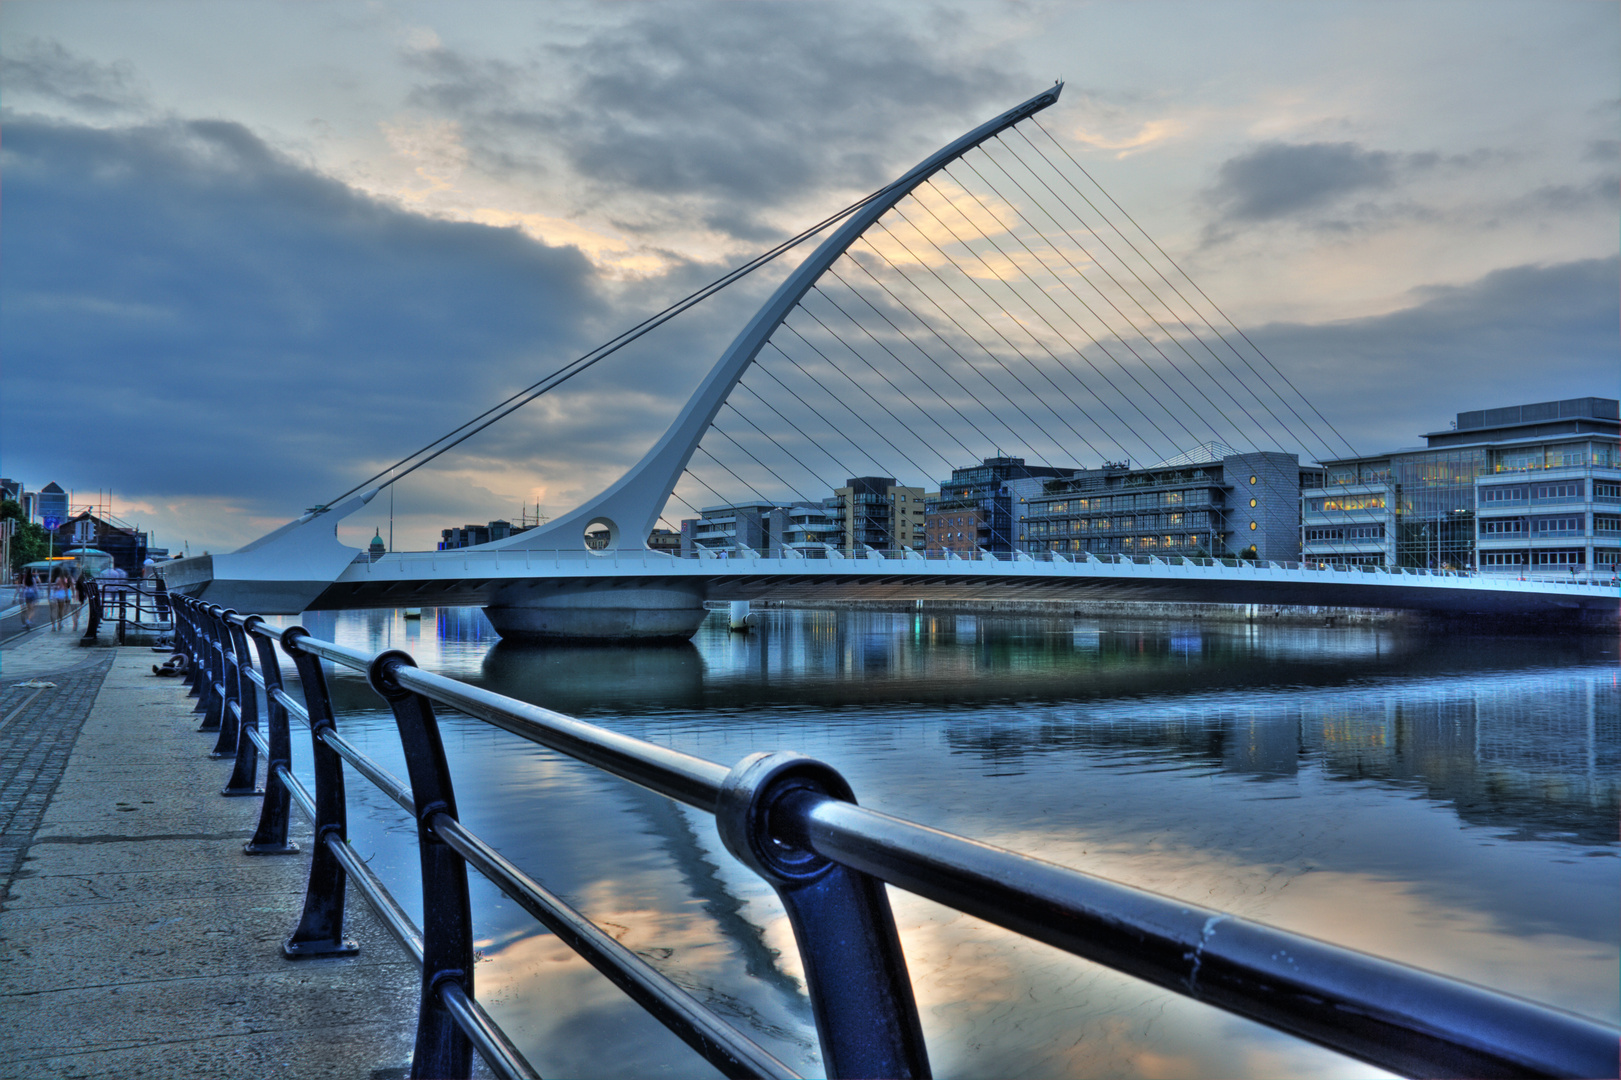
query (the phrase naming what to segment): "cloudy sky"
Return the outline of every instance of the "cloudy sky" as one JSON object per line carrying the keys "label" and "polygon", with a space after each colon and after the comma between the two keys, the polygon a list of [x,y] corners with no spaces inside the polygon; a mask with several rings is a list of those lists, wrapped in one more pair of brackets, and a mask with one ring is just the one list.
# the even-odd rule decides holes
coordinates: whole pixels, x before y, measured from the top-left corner
{"label": "cloudy sky", "polygon": [[[1621,20],[1613,3],[684,4],[7,2],[0,10],[0,180],[4,195],[0,280],[0,471],[35,488],[55,479],[83,502],[110,488],[118,514],[153,530],[158,545],[226,551],[342,490],[737,263],[882,184],[965,130],[1063,78],[1066,92],[1041,122],[1361,451],[1412,445],[1465,409],[1618,391]],[[401,483],[394,504],[396,546],[428,547],[445,525],[569,509],[638,458],[791,261],[747,280]],[[386,497],[343,529],[356,544],[387,520]]]}

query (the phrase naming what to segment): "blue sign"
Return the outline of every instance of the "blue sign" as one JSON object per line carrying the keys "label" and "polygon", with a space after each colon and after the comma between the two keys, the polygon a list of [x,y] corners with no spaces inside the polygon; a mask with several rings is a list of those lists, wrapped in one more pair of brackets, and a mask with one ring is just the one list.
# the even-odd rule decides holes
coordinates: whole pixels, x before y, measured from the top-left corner
{"label": "blue sign", "polygon": [[43,520],[44,527],[48,530],[55,530],[61,523],[61,519],[53,516],[45,516]]}

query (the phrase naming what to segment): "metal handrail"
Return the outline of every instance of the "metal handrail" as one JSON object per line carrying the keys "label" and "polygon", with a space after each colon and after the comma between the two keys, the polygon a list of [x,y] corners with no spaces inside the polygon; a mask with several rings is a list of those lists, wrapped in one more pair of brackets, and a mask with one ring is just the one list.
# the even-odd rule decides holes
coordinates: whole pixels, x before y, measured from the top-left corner
{"label": "metal handrail", "polygon": [[[303,712],[317,749],[315,796],[306,793],[286,761],[272,761],[266,781],[266,815],[273,816],[272,784],[286,789],[312,814],[322,849],[349,874],[425,969],[414,1075],[466,1075],[475,1048],[498,1075],[528,1076],[526,1064],[472,997],[471,944],[464,869],[470,863],[727,1075],[793,1075],[782,1065],[466,829],[459,819],[432,708],[437,702],[714,815],[730,853],[773,885],[785,907],[799,948],[829,1076],[926,1076],[930,1070],[909,978],[882,881],[1165,988],[1392,1071],[1419,1076],[1613,1075],[1621,1032],[1592,1019],[1126,885],[858,806],[842,776],[823,763],[789,754],[751,754],[730,768],[419,669],[403,651],[370,654],[177,596],[179,639],[198,664],[213,655],[213,671],[237,670],[240,685],[263,689],[272,727],[268,740],[251,727],[243,688],[236,697],[246,737],[238,742],[273,757],[277,722]],[[418,819],[426,929],[418,932],[343,837],[340,760],[348,762]],[[412,781],[398,781],[336,734],[320,658],[363,672],[395,711]],[[354,951],[341,937],[342,876],[334,883],[316,860],[311,865],[310,903],[287,949],[319,937],[329,951]],[[272,643],[294,658],[303,680],[303,708],[281,689]],[[250,639],[260,652],[258,679],[247,677]],[[264,822],[249,849],[266,842]],[[200,680],[231,690],[224,678]]]}

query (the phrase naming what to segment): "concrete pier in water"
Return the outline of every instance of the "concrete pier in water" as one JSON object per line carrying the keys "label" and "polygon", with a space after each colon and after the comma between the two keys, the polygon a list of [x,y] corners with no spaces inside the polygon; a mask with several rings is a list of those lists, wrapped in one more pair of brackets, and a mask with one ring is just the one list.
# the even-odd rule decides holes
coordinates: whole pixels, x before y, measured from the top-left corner
{"label": "concrete pier in water", "polygon": [[165,658],[145,646],[79,648],[76,634],[46,626],[0,644],[0,1017],[0,1077],[257,1076],[387,1078],[408,1076],[418,1002],[419,970],[352,889],[347,908],[349,934],[363,945],[359,956],[347,959],[287,961],[280,948],[301,910],[311,842],[307,821],[293,813],[299,855],[252,858],[241,852],[259,813],[259,799],[220,797],[232,763],[208,757],[216,734],[199,734],[191,700],[176,680],[153,677],[150,665]]}

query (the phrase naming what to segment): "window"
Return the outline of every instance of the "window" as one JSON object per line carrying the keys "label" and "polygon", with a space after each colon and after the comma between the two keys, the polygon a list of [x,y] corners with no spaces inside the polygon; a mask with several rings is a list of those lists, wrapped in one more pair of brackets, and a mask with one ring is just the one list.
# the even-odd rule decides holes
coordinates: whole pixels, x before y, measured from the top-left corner
{"label": "window", "polygon": [[1385,505],[1384,494],[1362,494],[1337,496],[1309,500],[1311,505],[1309,509],[1315,512],[1360,510],[1365,509],[1383,509]]}
{"label": "window", "polygon": [[1481,566],[1516,566],[1525,565],[1527,561],[1527,553],[1520,551],[1490,551],[1481,553]]}
{"label": "window", "polygon": [[1516,486],[1482,487],[1479,493],[1479,501],[1481,505],[1524,503],[1527,497],[1527,487],[1520,485]]}
{"label": "window", "polygon": [[1594,533],[1613,534],[1621,533],[1621,517],[1614,515],[1594,515]]}
{"label": "window", "polygon": [[1249,499],[1249,506],[1254,509],[1258,504],[1258,500],[1254,498]]}
{"label": "window", "polygon": [[1531,486],[1531,495],[1534,500],[1541,501],[1560,501],[1579,500],[1583,498],[1582,486],[1581,482],[1566,482],[1564,483],[1540,484]]}
{"label": "window", "polygon": [[1575,566],[1584,564],[1584,552],[1580,549],[1573,550],[1541,550],[1531,552],[1531,565],[1568,565]]}
{"label": "window", "polygon": [[1621,484],[1598,481],[1594,482],[1594,499],[1601,501],[1621,501]]}
{"label": "window", "polygon": [[1581,514],[1553,517],[1540,517],[1532,519],[1532,532],[1539,536],[1562,535],[1579,535],[1583,532],[1584,518]]}
{"label": "window", "polygon": [[1252,474],[1249,479],[1249,484],[1253,486],[1257,483],[1258,477]]}
{"label": "window", "polygon": [[1480,532],[1482,536],[1523,535],[1526,531],[1526,521],[1522,518],[1510,519],[1483,519],[1480,524]]}
{"label": "window", "polygon": [[1249,530],[1253,531],[1257,530],[1258,526],[1257,522],[1251,521],[1249,524]]}

